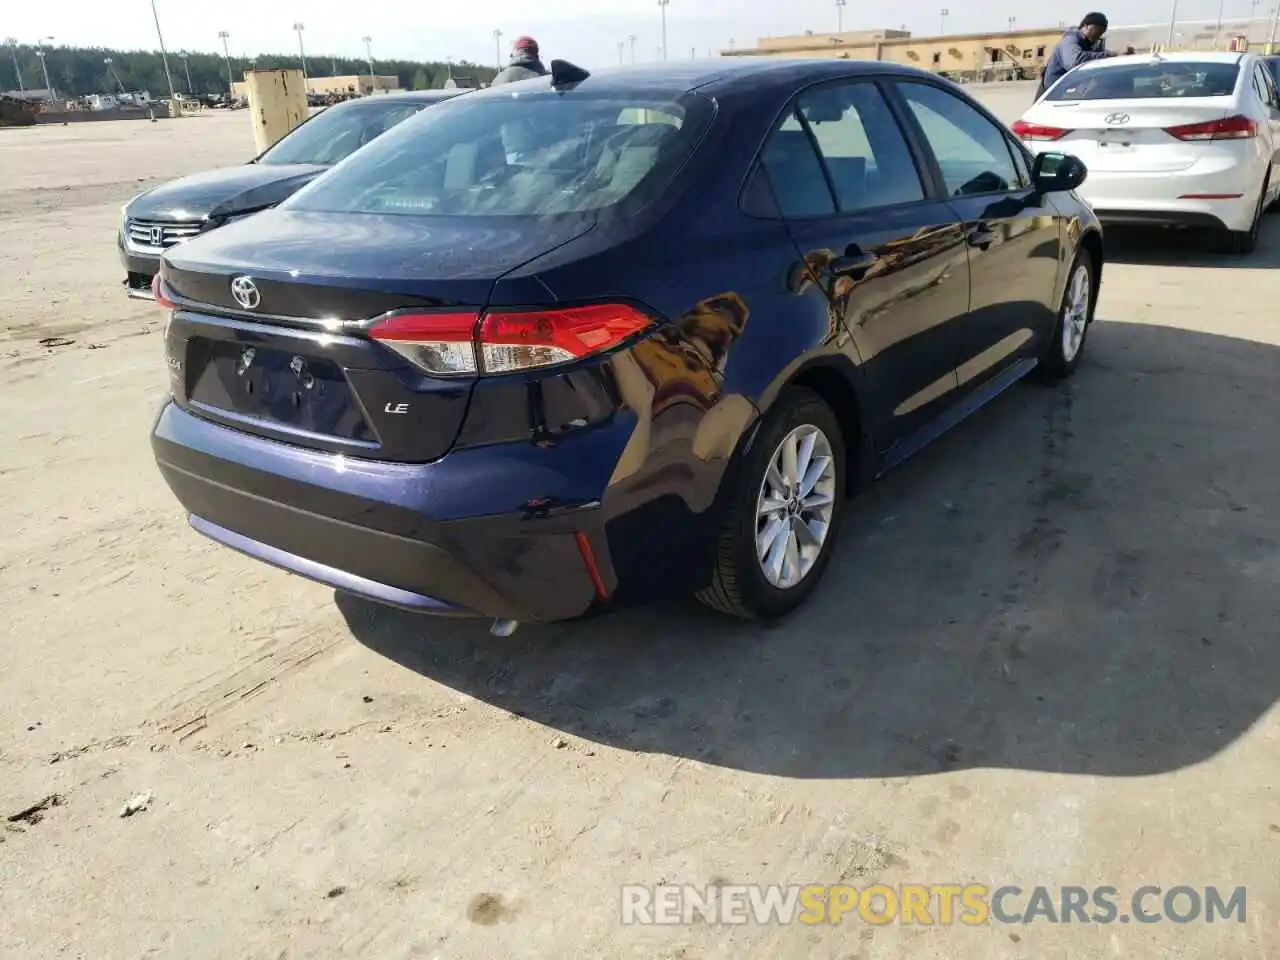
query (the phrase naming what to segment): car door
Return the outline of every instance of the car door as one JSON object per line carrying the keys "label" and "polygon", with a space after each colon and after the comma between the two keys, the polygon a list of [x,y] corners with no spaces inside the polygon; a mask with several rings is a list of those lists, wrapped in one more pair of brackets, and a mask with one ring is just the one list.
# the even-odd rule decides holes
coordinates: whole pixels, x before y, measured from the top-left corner
{"label": "car door", "polygon": [[971,276],[969,315],[963,328],[958,376],[961,393],[991,385],[1002,374],[1025,370],[1041,354],[1055,327],[1059,305],[1058,280],[1067,266],[1060,212],[1032,186],[1028,156],[1004,127],[957,94],[929,81],[901,80],[889,85],[897,93],[927,146],[930,164],[965,231]]}
{"label": "car door", "polygon": [[1254,92],[1258,99],[1262,114],[1259,121],[1265,126],[1265,143],[1271,159],[1267,203],[1272,202],[1280,193],[1280,93],[1277,89],[1273,75],[1262,62],[1256,62],[1253,67],[1252,78]]}
{"label": "car door", "polygon": [[819,85],[802,92],[789,107],[762,152],[762,165],[809,278],[822,289],[838,322],[844,326],[843,349],[862,370],[866,396],[861,397],[865,425],[882,449],[926,423],[955,399],[960,326],[968,309],[969,271],[961,227],[955,211],[932,194],[917,157],[877,83],[853,80]]}

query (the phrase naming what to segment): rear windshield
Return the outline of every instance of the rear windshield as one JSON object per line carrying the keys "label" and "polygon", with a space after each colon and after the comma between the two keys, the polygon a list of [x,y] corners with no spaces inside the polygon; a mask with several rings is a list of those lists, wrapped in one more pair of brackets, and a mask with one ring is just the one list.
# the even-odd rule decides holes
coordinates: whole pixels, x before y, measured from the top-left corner
{"label": "rear windshield", "polygon": [[427,105],[421,101],[392,101],[386,102],[359,102],[327,108],[285,136],[259,158],[258,163],[270,165],[297,164],[335,164]]}
{"label": "rear windshield", "polygon": [[711,101],[691,93],[651,98],[537,90],[502,96],[467,97],[435,107],[394,130],[285,202],[291,210],[468,217],[527,217],[599,211],[627,200],[643,203],[659,194],[693,149],[713,112]]}
{"label": "rear windshield", "polygon": [[1234,91],[1238,75],[1237,63],[1178,61],[1149,62],[1081,69],[1070,72],[1044,98],[1051,101],[1080,100],[1197,98],[1228,96]]}

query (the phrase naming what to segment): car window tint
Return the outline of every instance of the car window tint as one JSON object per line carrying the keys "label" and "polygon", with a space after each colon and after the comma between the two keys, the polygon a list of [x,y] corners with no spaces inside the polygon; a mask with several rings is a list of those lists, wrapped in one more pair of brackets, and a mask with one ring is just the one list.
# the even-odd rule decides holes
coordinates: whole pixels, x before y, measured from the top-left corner
{"label": "car window tint", "polygon": [[1080,67],[1072,71],[1045,96],[1046,101],[1066,101],[1120,99],[1164,99],[1190,97],[1225,97],[1233,94],[1239,74],[1239,66],[1236,62],[1156,60],[1147,62],[1115,64],[1103,60],[1100,65]]}
{"label": "car window tint", "polygon": [[905,137],[883,96],[875,85],[863,82],[822,87],[802,96],[797,106],[812,130],[832,180],[842,212],[853,212],[924,199],[924,190]]}
{"label": "car window tint", "polygon": [[936,156],[948,193],[955,196],[1005,192],[1016,188],[1021,181],[1011,156],[1005,132],[960,98],[937,87],[923,83],[902,83],[900,88]]}
{"label": "car window tint", "polygon": [[335,164],[423,108],[425,104],[419,101],[371,104],[360,102],[329,107],[287,134],[263,155],[258,162],[267,165],[290,164]]}
{"label": "car window tint", "polygon": [[812,142],[796,114],[792,112],[770,138],[763,152],[762,163],[767,173],[782,215],[788,217],[804,217],[832,215],[836,212],[834,201]]}
{"label": "car window tint", "polygon": [[646,204],[666,188],[698,142],[714,114],[714,103],[696,94],[661,94],[534,90],[515,95],[463,97],[437,106],[382,136],[325,177],[317,179],[286,202],[291,209],[333,212],[461,217],[536,217],[578,214]]}

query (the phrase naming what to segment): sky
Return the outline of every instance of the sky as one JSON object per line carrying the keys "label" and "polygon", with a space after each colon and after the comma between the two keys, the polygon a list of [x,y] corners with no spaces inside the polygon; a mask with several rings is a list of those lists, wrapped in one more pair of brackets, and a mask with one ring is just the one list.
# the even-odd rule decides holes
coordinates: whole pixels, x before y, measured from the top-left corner
{"label": "sky", "polygon": [[[619,63],[618,42],[624,43],[623,58],[630,60],[629,36],[635,34],[636,61],[660,60],[662,18],[657,0],[465,0],[218,0],[212,4],[183,0],[156,0],[167,49],[218,50],[218,30],[228,30],[233,56],[297,50],[293,23],[301,20],[307,56],[363,55],[362,36],[371,35],[374,57],[493,63],[497,57],[493,30],[502,30],[501,47],[504,61],[512,39],[524,33],[538,38],[545,58],[562,57],[589,67]],[[1056,26],[1059,21],[1076,21],[1092,9],[1101,9],[1117,25],[1166,21],[1171,0],[1093,0],[1099,7],[1038,7],[1051,13],[1032,14],[1032,4],[1015,0],[899,0],[892,4],[848,0],[843,17],[845,30],[905,27],[917,35],[934,35],[941,29],[940,7],[948,6],[947,33],[1003,30],[1014,15],[1020,28]],[[667,9],[668,58],[707,57],[731,44],[751,47],[760,36],[835,31],[838,16],[834,0],[670,0]],[[28,44],[53,35],[52,47],[61,44],[155,49],[157,42],[150,0],[60,0],[56,3],[0,0],[0,37],[12,36]],[[1220,0],[1178,0],[1179,20],[1216,19]],[[1272,0],[1221,0],[1227,19],[1266,14]]]}

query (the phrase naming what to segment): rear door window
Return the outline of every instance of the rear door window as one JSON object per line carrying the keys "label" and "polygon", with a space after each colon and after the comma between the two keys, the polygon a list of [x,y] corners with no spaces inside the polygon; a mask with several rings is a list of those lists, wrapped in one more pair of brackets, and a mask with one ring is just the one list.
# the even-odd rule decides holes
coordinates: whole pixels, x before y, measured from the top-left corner
{"label": "rear door window", "polygon": [[922,181],[902,131],[876,85],[865,82],[825,86],[801,95],[767,143],[761,158],[783,217],[809,217],[858,212],[925,199]]}
{"label": "rear door window", "polygon": [[802,95],[797,107],[812,131],[832,181],[841,211],[847,213],[924,200],[924,189],[907,141],[880,90],[872,83],[863,82],[826,86]]}
{"label": "rear door window", "polygon": [[290,209],[375,214],[411,214],[456,217],[532,217],[595,212],[627,202],[645,203],[664,189],[695,147],[715,111],[712,102],[696,94],[621,96],[539,90],[502,97],[467,97],[438,105],[392,130],[286,202]]}

